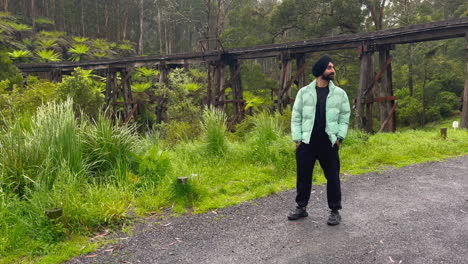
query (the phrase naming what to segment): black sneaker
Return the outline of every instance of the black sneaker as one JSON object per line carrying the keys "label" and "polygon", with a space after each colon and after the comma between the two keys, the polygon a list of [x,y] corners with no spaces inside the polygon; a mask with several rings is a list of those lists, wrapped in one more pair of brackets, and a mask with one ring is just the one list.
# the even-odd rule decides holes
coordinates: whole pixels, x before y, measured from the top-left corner
{"label": "black sneaker", "polygon": [[296,220],[303,217],[307,217],[308,215],[307,210],[306,212],[306,207],[296,207],[294,211],[288,215],[288,220]]}
{"label": "black sneaker", "polygon": [[327,224],[330,225],[338,225],[340,223],[341,219],[341,217],[338,211],[339,210],[332,210],[328,219]]}

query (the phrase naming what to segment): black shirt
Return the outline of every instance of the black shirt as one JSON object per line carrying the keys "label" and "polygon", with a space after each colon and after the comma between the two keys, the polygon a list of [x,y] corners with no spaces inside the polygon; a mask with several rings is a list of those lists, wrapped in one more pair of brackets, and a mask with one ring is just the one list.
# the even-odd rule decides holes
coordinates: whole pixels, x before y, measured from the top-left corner
{"label": "black shirt", "polygon": [[311,139],[316,139],[320,138],[327,137],[325,130],[326,124],[326,103],[327,97],[329,93],[329,88],[328,86],[324,87],[320,87],[316,87],[317,96],[316,109],[314,125],[311,137]]}

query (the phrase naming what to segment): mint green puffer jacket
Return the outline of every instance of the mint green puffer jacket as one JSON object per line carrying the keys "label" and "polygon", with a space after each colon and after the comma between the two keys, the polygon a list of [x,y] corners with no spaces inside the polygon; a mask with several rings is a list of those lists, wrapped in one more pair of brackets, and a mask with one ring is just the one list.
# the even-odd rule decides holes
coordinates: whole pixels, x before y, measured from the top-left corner
{"label": "mint green puffer jacket", "polygon": [[[299,90],[294,103],[292,112],[291,127],[292,139],[295,141],[301,141],[308,144],[309,142],[313,127],[315,118],[317,94],[316,93],[316,81],[313,82]],[[329,92],[326,103],[326,126],[325,131],[328,135],[333,146],[339,136],[343,140],[346,136],[348,128],[350,113],[350,107],[348,98],[346,92],[342,89],[336,86],[330,80],[329,85]]]}

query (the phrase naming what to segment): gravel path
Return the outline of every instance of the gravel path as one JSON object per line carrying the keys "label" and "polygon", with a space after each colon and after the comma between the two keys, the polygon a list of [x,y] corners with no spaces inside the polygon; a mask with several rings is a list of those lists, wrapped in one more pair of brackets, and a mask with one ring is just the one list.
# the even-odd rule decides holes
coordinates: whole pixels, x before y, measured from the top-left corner
{"label": "gravel path", "polygon": [[443,161],[413,165],[398,169],[391,169],[382,173],[370,173],[348,177],[342,184],[343,197],[342,224],[334,227],[326,225],[327,213],[325,186],[314,186],[308,217],[295,222],[287,221],[286,215],[294,206],[295,191],[289,191],[200,215],[188,215],[160,220],[150,218],[144,224],[139,224],[131,237],[119,239],[117,244],[108,246],[85,257],[75,258],[67,263],[285,263],[422,263],[468,263],[468,155]]}

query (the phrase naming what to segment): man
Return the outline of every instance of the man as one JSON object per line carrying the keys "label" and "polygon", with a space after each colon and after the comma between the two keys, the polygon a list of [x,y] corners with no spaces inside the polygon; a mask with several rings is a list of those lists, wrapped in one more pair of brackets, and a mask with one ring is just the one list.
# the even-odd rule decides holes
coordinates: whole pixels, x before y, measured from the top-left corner
{"label": "man", "polygon": [[336,225],[340,223],[341,217],[338,210],[342,209],[341,202],[341,192],[339,175],[340,165],[338,150],[347,133],[350,111],[349,101],[346,92],[333,84],[335,69],[332,60],[328,55],[323,55],[315,64],[312,69],[312,73],[317,79],[308,85],[300,89],[296,97],[292,112],[291,127],[292,138],[296,143],[297,183],[296,210],[287,216],[289,220],[295,220],[308,216],[306,209],[311,193],[313,169],[317,158],[327,178],[327,195],[328,205],[331,211],[328,221],[328,225]]}

